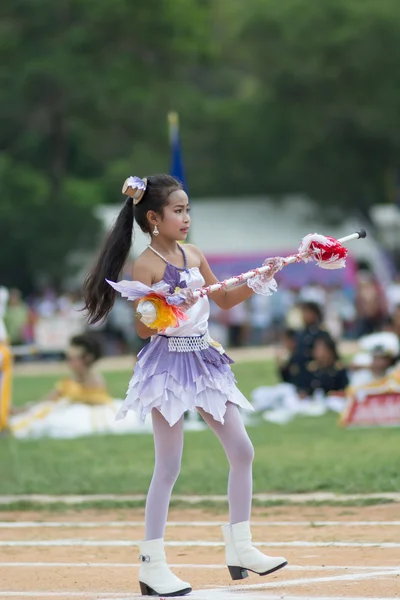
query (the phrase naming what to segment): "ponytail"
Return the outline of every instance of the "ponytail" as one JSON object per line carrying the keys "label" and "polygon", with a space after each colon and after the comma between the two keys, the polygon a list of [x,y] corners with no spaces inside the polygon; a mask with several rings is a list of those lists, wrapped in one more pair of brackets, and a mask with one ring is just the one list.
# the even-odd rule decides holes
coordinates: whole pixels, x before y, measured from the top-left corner
{"label": "ponytail", "polygon": [[131,248],[134,216],[134,207],[132,198],[128,197],[104,243],[98,259],[96,263],[85,279],[83,287],[83,297],[88,315],[88,324],[94,324],[104,319],[109,313],[115,302],[116,292],[105,280],[117,281],[120,273],[128,257]]}
{"label": "ponytail", "polygon": [[106,317],[114,305],[116,294],[115,290],[107,283],[106,279],[117,281],[121,271],[128,257],[132,242],[133,223],[134,219],[144,233],[150,233],[149,224],[147,218],[148,211],[153,211],[162,216],[164,208],[168,202],[168,195],[176,190],[182,189],[181,183],[170,175],[161,174],[148,177],[146,181],[146,189],[135,205],[132,197],[128,196],[120,213],[104,244],[97,262],[86,278],[83,287],[83,297],[88,315],[88,322],[93,325]]}

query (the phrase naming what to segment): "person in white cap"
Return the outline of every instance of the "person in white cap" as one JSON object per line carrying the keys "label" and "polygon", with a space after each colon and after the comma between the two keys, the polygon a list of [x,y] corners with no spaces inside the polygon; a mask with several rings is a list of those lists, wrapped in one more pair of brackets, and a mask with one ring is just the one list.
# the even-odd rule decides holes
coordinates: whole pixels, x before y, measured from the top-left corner
{"label": "person in white cap", "polygon": [[7,332],[4,322],[4,317],[8,300],[8,290],[4,287],[0,286],[0,435],[8,430],[8,422],[11,400],[11,387],[12,365],[12,354],[8,342]]}
{"label": "person in white cap", "polygon": [[373,380],[379,379],[385,376],[391,368],[393,368],[397,361],[400,353],[400,345],[398,337],[395,333],[387,331],[383,331],[377,333],[371,334],[362,338],[359,342],[360,346],[364,352],[368,352],[371,356],[371,363],[370,368]]}

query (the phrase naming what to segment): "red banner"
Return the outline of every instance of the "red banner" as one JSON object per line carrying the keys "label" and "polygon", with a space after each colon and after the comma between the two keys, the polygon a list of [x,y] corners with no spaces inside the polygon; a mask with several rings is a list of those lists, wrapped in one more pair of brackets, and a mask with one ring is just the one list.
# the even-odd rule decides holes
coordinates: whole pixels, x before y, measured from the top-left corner
{"label": "red banner", "polygon": [[348,427],[391,426],[400,426],[400,392],[383,392],[377,393],[371,390],[366,394],[364,389],[364,394],[362,398],[357,398],[357,394],[351,397],[347,408],[341,420],[341,424]]}

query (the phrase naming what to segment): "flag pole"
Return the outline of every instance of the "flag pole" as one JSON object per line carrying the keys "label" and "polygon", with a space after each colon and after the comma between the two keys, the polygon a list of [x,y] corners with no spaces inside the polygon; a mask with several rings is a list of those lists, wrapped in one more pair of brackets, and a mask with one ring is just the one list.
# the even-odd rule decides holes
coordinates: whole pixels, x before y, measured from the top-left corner
{"label": "flag pole", "polygon": [[187,192],[187,187],[183,164],[181,142],[180,142],[179,119],[179,114],[175,111],[168,112],[169,139],[171,156],[170,174],[181,182],[185,191]]}

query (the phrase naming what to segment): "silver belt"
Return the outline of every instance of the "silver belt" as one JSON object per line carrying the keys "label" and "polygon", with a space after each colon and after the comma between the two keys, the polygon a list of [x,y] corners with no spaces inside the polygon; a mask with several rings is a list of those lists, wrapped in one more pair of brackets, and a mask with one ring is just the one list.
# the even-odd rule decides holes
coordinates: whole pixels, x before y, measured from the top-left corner
{"label": "silver belt", "polygon": [[203,350],[208,349],[210,345],[209,340],[209,336],[205,334],[198,336],[165,336],[161,334],[161,337],[164,337],[168,339],[168,350],[171,352],[187,352]]}

